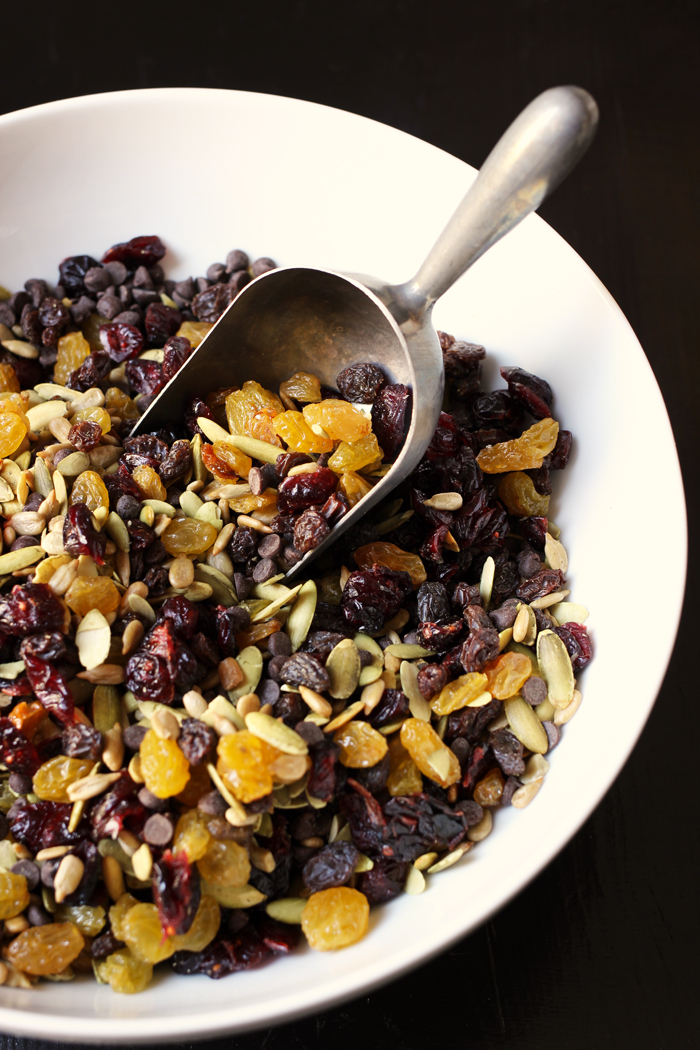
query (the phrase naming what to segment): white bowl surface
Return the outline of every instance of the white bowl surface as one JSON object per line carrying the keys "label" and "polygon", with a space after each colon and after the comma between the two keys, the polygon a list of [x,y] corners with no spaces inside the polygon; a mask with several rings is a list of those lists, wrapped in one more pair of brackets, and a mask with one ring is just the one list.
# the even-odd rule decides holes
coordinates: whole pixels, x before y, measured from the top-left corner
{"label": "white bowl surface", "polygon": [[[487,347],[489,384],[500,387],[497,365],[517,364],[548,379],[555,393],[555,417],[575,435],[575,451],[569,468],[558,478],[551,509],[570,557],[571,600],[587,605],[596,658],[580,680],[585,701],[554,752],[544,787],[528,810],[498,812],[493,834],[454,868],[430,879],[428,891],[373,910],[370,933],[360,944],[334,955],[304,951],[220,982],[163,974],[145,993],[127,998],[89,980],[40,985],[31,990],[0,988],[0,1031],[49,1039],[132,1043],[196,1039],[280,1022],[360,994],[428,958],[477,926],[523,887],[558,852],[596,806],[620,770],[646,721],[671,655],[683,597],[686,557],[685,505],[675,445],[662,398],[642,349],[617,305],[577,254],[538,217],[532,216],[487,254],[436,306],[436,326]],[[57,264],[64,256],[86,252],[97,257],[112,243],[155,232],[169,245],[164,264],[174,278],[200,273],[235,246],[285,265],[308,265],[404,280],[413,273],[476,174],[473,168],[418,139],[358,116],[300,101],[249,93],[191,89],[159,89],[77,98],[0,117],[0,283],[15,290],[30,276],[57,281]],[[664,577],[655,580],[655,597],[667,616],[655,619],[654,635],[641,650],[635,612],[648,604],[647,553],[664,550]],[[643,515],[651,477],[662,515]]]}

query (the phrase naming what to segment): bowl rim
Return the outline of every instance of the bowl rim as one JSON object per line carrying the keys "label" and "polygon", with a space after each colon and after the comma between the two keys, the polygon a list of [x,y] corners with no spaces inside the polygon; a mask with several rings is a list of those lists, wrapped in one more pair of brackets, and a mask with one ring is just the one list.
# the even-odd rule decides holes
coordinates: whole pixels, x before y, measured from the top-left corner
{"label": "bowl rim", "polygon": [[[581,271],[618,321],[623,323],[658,392],[675,460],[667,466],[677,485],[675,493],[682,516],[676,523],[682,548],[676,559],[677,575],[673,582],[674,614],[668,621],[672,631],[657,673],[649,689],[649,700],[640,710],[638,721],[626,743],[623,757],[590,795],[571,808],[574,815],[564,831],[550,837],[545,847],[519,863],[517,882],[475,919],[457,920],[452,931],[435,936],[417,936],[401,959],[393,959],[389,968],[383,958],[353,974],[351,980],[344,974],[317,990],[312,989],[301,1004],[296,994],[271,997],[265,1017],[260,1017],[259,1006],[237,1002],[207,1015],[176,1016],[169,1020],[161,1017],[75,1017],[0,1006],[0,1029],[17,1035],[52,1040],[104,1043],[165,1042],[207,1038],[281,1024],[322,1009],[329,1009],[395,979],[437,955],[489,919],[532,881],[570,841],[599,803],[621,771],[644,728],[667,671],[675,642],[682,611],[687,569],[687,513],[678,456],[668,415],[658,384],[635,333],[614,298],[577,252],[550,227],[564,249],[576,258]],[[0,115],[0,129],[48,114],[99,107],[123,99],[207,99],[214,95],[265,98],[279,105],[301,106],[338,114],[416,140],[454,161],[455,157],[433,144],[375,120],[339,108],[292,97],[260,92],[198,87],[163,87],[112,91],[60,99]],[[461,161],[467,175],[477,170]],[[549,225],[536,215],[527,220]],[[70,1022],[70,1032],[63,1031]]]}

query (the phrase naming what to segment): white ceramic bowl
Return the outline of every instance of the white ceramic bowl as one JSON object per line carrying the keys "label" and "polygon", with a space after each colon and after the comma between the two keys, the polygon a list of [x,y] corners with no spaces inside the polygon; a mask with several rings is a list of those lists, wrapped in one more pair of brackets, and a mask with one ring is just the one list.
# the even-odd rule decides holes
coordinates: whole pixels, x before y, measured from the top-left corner
{"label": "white ceramic bowl", "polygon": [[[523,887],[565,844],[598,803],[620,770],[643,727],[663,678],[674,642],[684,587],[686,555],[685,504],[674,442],[662,398],[641,347],[617,305],[577,254],[538,217],[532,216],[481,260],[436,306],[437,327],[486,346],[490,356],[487,377],[495,384],[498,364],[518,364],[548,379],[555,392],[555,415],[575,436],[575,453],[555,492],[551,508],[569,555],[572,599],[588,606],[596,659],[582,677],[583,705],[553,755],[545,785],[528,810],[498,812],[493,834],[457,866],[431,879],[427,892],[373,910],[370,933],[360,944],[336,954],[301,953],[220,981],[163,973],[145,993],[121,997],[91,981],[44,983],[30,991],[0,988],[0,1031],[49,1039],[130,1043],[197,1039],[279,1022],[357,995],[421,962],[477,926]],[[281,263],[370,273],[396,281],[410,277],[475,175],[474,169],[422,141],[358,116],[286,98],[226,91],[158,89],[77,98],[0,117],[0,283],[16,290],[28,276],[57,281],[57,264],[66,254],[100,254],[113,243],[141,234],[159,234],[170,249],[163,264],[176,279],[200,272],[235,246]],[[648,603],[647,550],[664,550],[664,573],[654,585],[666,616],[656,619],[653,638],[641,649],[634,611]],[[651,477],[661,516],[639,514]]]}

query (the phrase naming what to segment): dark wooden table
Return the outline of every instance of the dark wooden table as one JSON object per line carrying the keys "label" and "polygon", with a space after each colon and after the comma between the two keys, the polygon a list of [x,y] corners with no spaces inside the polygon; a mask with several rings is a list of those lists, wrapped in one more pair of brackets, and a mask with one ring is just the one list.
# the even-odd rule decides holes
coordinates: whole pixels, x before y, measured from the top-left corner
{"label": "dark wooden table", "polygon": [[[299,97],[351,110],[401,128],[477,165],[514,115],[540,90],[558,83],[579,83],[595,94],[602,114],[599,138],[579,168],[541,213],[582,255],[620,303],[643,344],[666,400],[679,448],[688,499],[691,540],[698,532],[700,225],[700,80],[697,55],[697,4],[689,0],[344,0],[190,5],[35,3],[4,5],[0,23],[0,110],[8,111],[67,96],[118,89],[181,85],[247,89]],[[700,1045],[697,976],[699,844],[694,746],[700,739],[697,643],[698,617],[691,598],[698,583],[698,560],[691,555],[689,596],[673,660],[649,724],[628,764],[598,810],[545,872],[487,925],[429,964],[360,1000],[296,1023],[206,1045],[218,1048],[422,1050],[427,1046],[481,1050],[682,1050]],[[621,660],[642,660],[664,609],[656,600],[656,582],[664,577],[664,550],[650,551],[638,570],[649,577],[647,609],[628,611],[639,618],[639,648],[619,655]],[[665,514],[654,498],[655,478],[639,494],[638,515]],[[197,128],[183,126],[181,142],[153,141],[163,156],[197,138]],[[1,1050],[54,1046],[0,1035]],[[115,144],[115,163],[133,164],[128,141]]]}

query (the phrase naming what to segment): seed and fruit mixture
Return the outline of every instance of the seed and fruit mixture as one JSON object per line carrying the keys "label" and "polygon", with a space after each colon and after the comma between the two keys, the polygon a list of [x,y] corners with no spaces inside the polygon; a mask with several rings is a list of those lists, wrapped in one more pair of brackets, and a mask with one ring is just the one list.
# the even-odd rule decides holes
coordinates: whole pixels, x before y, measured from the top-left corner
{"label": "seed and fruit mixture", "polygon": [[255,381],[191,401],[182,424],[132,437],[134,422],[246,283],[275,264],[234,251],[196,280],[168,281],[159,263],[166,251],[158,237],[139,237],[109,249],[100,262],[87,255],[62,260],[56,287],[32,278],[19,292],[0,291],[0,492],[3,521],[0,582],[0,983],[23,987],[88,973],[122,993],[142,991],[161,961],[179,973],[221,977],[293,950],[303,937],[317,951],[351,946],[367,933],[370,906],[426,889],[426,879],[452,865],[489,834],[496,809],[527,806],[543,784],[550,752],[582,700],[574,677],[592,658],[584,607],[568,601],[566,552],[548,515],[552,472],[566,466],[572,438],[552,417],[552,393],[546,381],[516,367],[501,368],[505,389],[480,392],[483,348],[440,334],[448,383],[447,406],[424,458],[408,480],[314,563],[301,585],[287,587],[283,576],[381,476],[402,446],[411,397],[370,362],[343,371],[330,391],[312,374],[296,373],[271,392]]}

